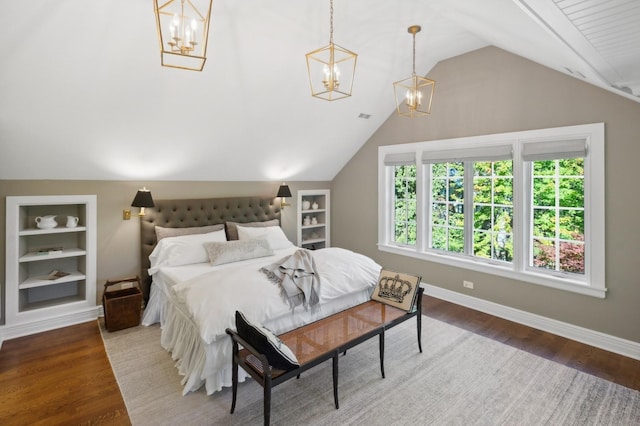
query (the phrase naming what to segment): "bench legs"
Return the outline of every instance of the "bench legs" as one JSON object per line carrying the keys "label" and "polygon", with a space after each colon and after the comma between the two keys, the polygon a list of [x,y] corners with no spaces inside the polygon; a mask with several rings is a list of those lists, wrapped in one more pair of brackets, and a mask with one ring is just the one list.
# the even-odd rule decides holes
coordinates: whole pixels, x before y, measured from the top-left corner
{"label": "bench legs", "polygon": [[384,352],[385,346],[384,342],[385,338],[384,328],[381,333],[379,335],[379,344],[380,362],[380,366],[382,378],[385,378],[384,365]]}
{"label": "bench legs", "polygon": [[271,377],[267,374],[265,378],[264,389],[264,425],[267,426],[270,424],[270,418],[271,396]]}
{"label": "bench legs", "polygon": [[422,353],[421,336],[421,328],[422,322],[421,317],[422,317],[421,313],[421,309],[420,309],[417,315],[417,336],[418,340],[419,352]]}
{"label": "bench legs", "polygon": [[333,386],[334,396],[335,408],[339,410],[338,389],[338,379],[339,371],[338,364],[339,360],[338,356],[338,352],[336,351],[333,357]]}
{"label": "bench legs", "polygon": [[[235,409],[236,403],[237,392],[238,382],[238,364],[235,360],[234,356],[232,363],[232,403],[230,413],[233,414]],[[237,348],[234,348],[234,352],[237,351]]]}

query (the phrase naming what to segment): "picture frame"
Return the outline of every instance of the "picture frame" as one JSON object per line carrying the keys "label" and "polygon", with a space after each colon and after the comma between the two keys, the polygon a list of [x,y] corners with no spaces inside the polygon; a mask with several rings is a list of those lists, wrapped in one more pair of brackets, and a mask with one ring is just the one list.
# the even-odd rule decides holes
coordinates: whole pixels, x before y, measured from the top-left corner
{"label": "picture frame", "polygon": [[372,295],[372,299],[409,312],[413,312],[416,308],[416,299],[421,280],[421,276],[397,272],[386,269],[382,269],[376,286]]}

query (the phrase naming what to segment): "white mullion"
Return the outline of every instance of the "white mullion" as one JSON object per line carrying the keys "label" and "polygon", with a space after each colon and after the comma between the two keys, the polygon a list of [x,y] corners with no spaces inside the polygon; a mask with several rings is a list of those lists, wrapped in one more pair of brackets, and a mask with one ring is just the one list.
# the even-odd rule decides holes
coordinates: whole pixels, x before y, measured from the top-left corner
{"label": "white mullion", "polygon": [[530,195],[532,184],[532,172],[531,163],[523,162],[520,155],[520,147],[518,143],[514,144],[513,171],[513,187],[514,191],[513,198],[513,215],[514,219],[513,230],[514,247],[513,260],[514,269],[517,271],[524,271],[528,269],[530,257],[530,243],[532,235],[532,229],[531,225],[532,215],[532,206]]}
{"label": "white mullion", "polygon": [[447,252],[450,252],[450,231],[451,225],[450,214],[451,216],[450,207],[451,202],[450,198],[451,178],[449,171],[450,163],[446,162],[445,177],[444,176],[445,184],[445,200],[444,202],[446,215],[446,220],[443,226],[445,230],[446,234],[444,250]]}
{"label": "white mullion", "polygon": [[464,254],[471,256],[473,255],[473,204],[474,199],[473,182],[474,173],[473,168],[474,163],[471,161],[465,161],[464,163],[464,201],[463,205],[464,211]]}
{"label": "white mullion", "polygon": [[[604,261],[601,267],[595,267],[599,260],[604,258],[604,253],[600,256],[594,256],[596,250],[604,250],[605,245],[603,237],[599,249],[594,244],[596,237],[594,231],[598,228],[596,224],[597,209],[602,209],[604,214],[604,199],[600,200],[600,203],[594,203],[593,193],[602,191],[602,195],[604,195],[604,188],[596,189],[596,187],[604,183],[604,175],[601,179],[594,179],[594,173],[604,173],[603,170],[592,170],[592,159],[593,155],[602,155],[604,154],[596,151],[589,140],[588,150],[583,162],[583,209],[584,259],[584,275],[587,282],[598,288],[604,288]],[[599,274],[594,274],[594,268],[602,273],[601,279],[597,279]],[[604,217],[602,221],[604,224]]]}
{"label": "white mullion", "polygon": [[394,187],[395,175],[395,166],[389,166],[381,165],[384,176],[379,179],[379,184],[378,193],[381,194],[383,201],[380,205],[378,214],[379,220],[378,228],[379,232],[379,240],[385,244],[390,244],[393,240],[390,228],[395,224],[395,209],[392,210],[393,204],[393,197],[390,189]]}
{"label": "white mullion", "polygon": [[[428,246],[427,242],[429,241],[431,230],[429,225],[431,218],[431,209],[425,207],[430,205],[430,194],[426,192],[430,187],[430,174],[425,171],[427,166],[418,162],[416,166],[416,251],[420,252],[424,252]],[[416,152],[416,158],[421,158],[421,152]]]}
{"label": "white mullion", "polygon": [[[490,236],[491,240],[490,247],[490,260],[495,260],[493,256],[496,251],[495,245],[496,241],[496,230],[495,232],[496,225],[495,220],[497,205],[495,198],[496,181],[498,178],[495,172],[495,168],[496,162],[492,161],[490,164],[491,170],[490,180],[491,190],[490,206],[491,216],[491,225]],[[513,179],[512,184],[513,186]]]}
{"label": "white mullion", "polygon": [[555,195],[554,199],[555,207],[554,215],[555,219],[554,230],[554,244],[555,248],[554,252],[555,258],[555,272],[562,272],[560,262],[560,228],[559,230],[560,214],[560,167],[559,160],[555,160],[554,163],[555,168],[554,171],[554,178],[555,180],[554,185]]}

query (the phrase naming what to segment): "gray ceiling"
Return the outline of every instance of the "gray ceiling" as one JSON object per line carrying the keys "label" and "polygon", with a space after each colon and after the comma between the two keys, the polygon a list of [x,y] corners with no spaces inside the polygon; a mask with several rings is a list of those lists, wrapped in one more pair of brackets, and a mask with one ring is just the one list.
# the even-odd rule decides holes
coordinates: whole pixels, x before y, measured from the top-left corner
{"label": "gray ceiling", "polygon": [[[202,73],[161,67],[152,0],[30,0],[3,2],[0,45],[4,56],[0,72],[0,179],[214,180],[229,181],[330,180],[394,110],[392,83],[411,75],[411,38],[406,29],[411,24],[423,26],[416,38],[416,66],[418,74],[427,75],[438,62],[491,44],[640,103],[640,0],[334,0],[334,42],[359,54],[352,98],[329,102],[310,97],[304,54],[329,43],[329,0],[214,0],[207,62]],[[361,113],[372,115],[369,119],[358,118]]]}

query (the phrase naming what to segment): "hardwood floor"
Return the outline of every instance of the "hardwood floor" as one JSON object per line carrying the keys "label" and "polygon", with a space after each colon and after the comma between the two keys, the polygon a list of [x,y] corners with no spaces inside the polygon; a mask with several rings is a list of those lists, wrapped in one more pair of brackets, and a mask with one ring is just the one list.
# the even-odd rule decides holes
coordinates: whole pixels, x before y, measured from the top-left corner
{"label": "hardwood floor", "polygon": [[[128,414],[104,349],[97,321],[7,341],[0,351],[0,425],[131,425]],[[423,313],[431,317],[520,349],[636,390],[640,390],[640,361],[615,354],[434,298],[425,296],[423,300]]]}
{"label": "hardwood floor", "polygon": [[105,351],[97,321],[73,326],[38,334],[5,341],[0,352],[0,425],[127,425],[131,424],[119,389]]}

